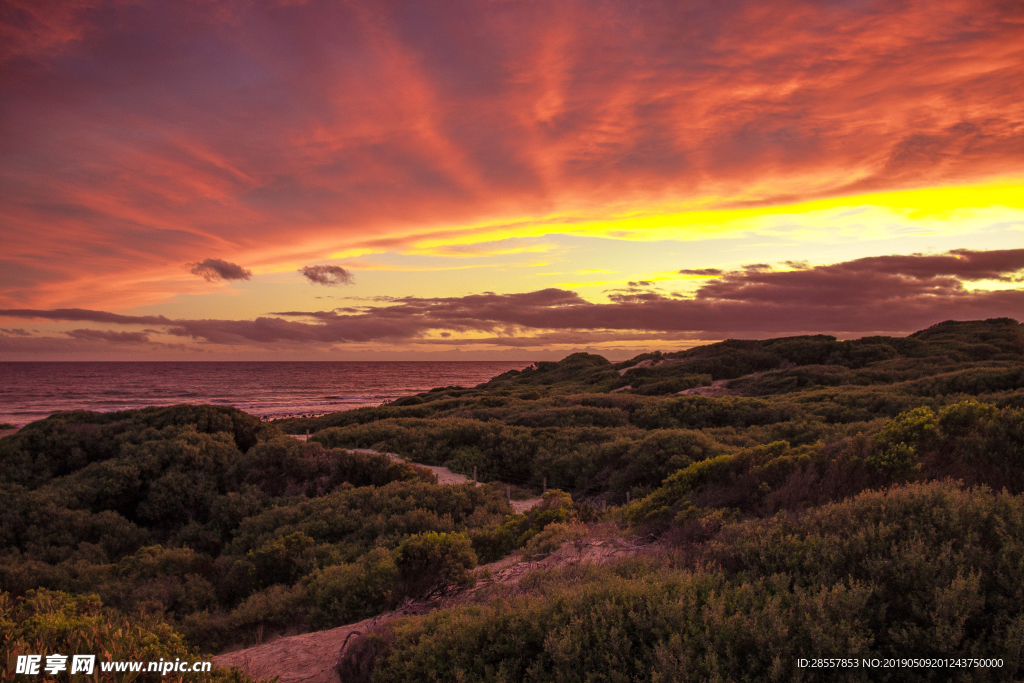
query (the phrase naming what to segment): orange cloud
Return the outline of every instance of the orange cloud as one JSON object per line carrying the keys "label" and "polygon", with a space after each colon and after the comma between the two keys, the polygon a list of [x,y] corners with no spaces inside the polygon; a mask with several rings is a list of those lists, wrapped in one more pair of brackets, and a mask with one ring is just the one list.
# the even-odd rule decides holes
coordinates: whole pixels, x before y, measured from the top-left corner
{"label": "orange cloud", "polygon": [[[661,206],[712,208],[773,205],[884,190],[966,184],[1020,173],[1024,156],[1024,25],[1017,5],[1000,0],[912,0],[904,2],[789,0],[785,2],[653,3],[533,0],[511,3],[463,0],[452,3],[125,3],[96,1],[71,3],[13,3],[1,26],[0,207],[5,233],[0,282],[8,305],[51,305],[61,292],[118,276],[124,282],[146,281],[178,264],[212,257],[253,263],[324,259],[347,250],[400,248],[426,238],[438,254],[474,225],[530,224],[553,216],[621,215]],[[126,285],[116,297],[124,306],[139,303]],[[189,286],[171,278],[162,285],[170,295]]]}

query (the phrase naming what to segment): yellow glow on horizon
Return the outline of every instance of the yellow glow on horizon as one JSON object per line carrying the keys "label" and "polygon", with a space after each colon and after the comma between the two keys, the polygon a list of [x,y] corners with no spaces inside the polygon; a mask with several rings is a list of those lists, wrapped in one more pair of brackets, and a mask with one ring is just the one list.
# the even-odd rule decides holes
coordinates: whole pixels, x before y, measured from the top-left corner
{"label": "yellow glow on horizon", "polygon": [[1009,280],[995,280],[988,279],[964,283],[964,288],[968,291],[972,292],[991,291],[1012,291],[1020,289],[1020,282]]}
{"label": "yellow glow on horizon", "polygon": [[[425,272],[512,267],[535,268],[552,264],[535,257],[557,252],[557,246],[543,239],[554,234],[639,242],[670,240],[682,242],[712,238],[749,240],[753,234],[797,241],[819,241],[826,229],[833,239],[853,240],[969,234],[994,224],[1019,223],[1024,228],[1024,179],[1014,178],[980,184],[890,191],[824,198],[786,204],[721,208],[733,199],[720,197],[703,198],[681,207],[678,202],[601,216],[599,207],[589,211],[485,220],[470,224],[421,226],[394,231],[386,242],[358,242],[339,249],[337,243],[328,248],[324,237],[283,254],[264,249],[243,256],[257,275],[275,275],[298,271],[304,264],[330,262],[355,270]],[[398,263],[366,259],[386,254],[415,258],[444,259],[441,263]],[[466,259],[534,257],[530,262],[466,263]],[[184,273],[162,272],[165,278],[181,281],[189,279]],[[588,272],[568,270],[579,275],[612,274],[599,268]],[[589,286],[611,284],[607,281],[594,283],[572,282],[563,286]],[[707,276],[687,276],[697,281]]]}
{"label": "yellow glow on horizon", "polygon": [[808,218],[812,224],[842,217],[843,212],[862,210],[876,220],[887,215],[909,222],[927,223],[920,226],[926,233],[938,229],[937,223],[968,217],[978,212],[989,212],[995,207],[1003,207],[995,213],[1015,213],[1024,211],[1024,181],[987,185],[896,191],[815,200],[785,205],[704,210],[638,215],[599,220],[573,226],[570,231],[590,234],[601,233],[623,239],[699,239],[713,235],[720,236],[764,228],[771,219],[789,216]]}
{"label": "yellow glow on horizon", "polygon": [[[424,226],[384,240],[356,242],[338,251],[339,243],[325,232],[316,240],[282,250],[268,246],[228,256],[254,272],[254,281],[208,283],[190,273],[181,263],[170,263],[157,270],[133,273],[129,283],[122,272],[91,280],[88,285],[40,292],[38,307],[110,307],[123,311],[156,305],[176,297],[188,297],[203,309],[214,294],[239,301],[269,281],[307,285],[298,271],[305,264],[331,262],[353,270],[362,283],[361,270],[377,288],[382,280],[370,280],[370,274],[466,273],[458,279],[444,278],[426,289],[444,295],[494,289],[494,276],[500,272],[506,291],[555,286],[576,289],[619,287],[629,280],[675,280],[686,291],[715,276],[686,275],[666,270],[661,263],[654,273],[638,267],[636,257],[618,259],[616,241],[685,243],[708,239],[734,239],[745,255],[723,254],[721,260],[705,261],[709,266],[729,270],[758,257],[757,244],[764,243],[776,269],[783,267],[778,261],[779,244],[787,244],[795,259],[808,258],[798,245],[831,242],[832,248],[818,250],[811,266],[843,261],[847,246],[866,241],[892,242],[892,254],[928,250],[933,235],[946,245],[970,247],[983,235],[1001,235],[1006,248],[1024,245],[1024,183],[1024,179],[981,184],[871,193],[760,207],[711,208],[709,200],[694,208],[665,205],[600,217],[596,206],[587,217],[580,212],[464,225]],[[546,236],[559,235],[605,240],[578,252]],[[422,289],[403,279],[390,293],[399,295]],[[260,299],[253,299],[251,315],[261,314],[268,293],[261,289]],[[327,291],[302,289],[291,293],[293,298]],[[580,292],[588,300],[604,300],[598,292]],[[990,289],[1013,288],[1005,283],[990,283]]]}
{"label": "yellow glow on horizon", "polygon": [[625,279],[618,279],[614,280],[595,281],[575,282],[560,282],[555,284],[556,287],[563,288],[588,287],[601,286],[620,286],[625,283]]}
{"label": "yellow glow on horizon", "polygon": [[[829,227],[843,229],[852,216],[861,216],[885,231],[884,221],[895,221],[903,225],[902,234],[924,235],[960,231],[959,224],[976,223],[978,218],[1021,221],[1024,210],[1024,179],[983,184],[891,191],[818,199],[788,204],[731,208],[696,208],[679,210],[679,206],[646,207],[642,210],[605,217],[554,215],[495,223],[484,222],[458,227],[454,226],[429,236],[409,235],[406,243],[379,250],[356,248],[331,253],[331,259],[343,259],[388,250],[424,256],[474,256],[473,245],[512,239],[539,238],[556,233],[637,241],[686,240],[736,236],[750,232],[774,232],[773,223],[790,216],[807,228]],[[542,251],[546,246],[515,247],[506,250],[496,246],[478,255]],[[726,203],[722,198],[702,200],[701,206]],[[864,226],[857,225],[858,234],[863,234]]]}

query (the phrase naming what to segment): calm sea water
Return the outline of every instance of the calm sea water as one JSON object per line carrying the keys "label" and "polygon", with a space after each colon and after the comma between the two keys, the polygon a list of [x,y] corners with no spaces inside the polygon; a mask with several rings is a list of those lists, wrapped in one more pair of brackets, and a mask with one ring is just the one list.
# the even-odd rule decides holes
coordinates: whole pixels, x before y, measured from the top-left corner
{"label": "calm sea water", "polygon": [[233,406],[266,419],[299,415],[318,415],[370,405],[439,387],[454,385],[472,387],[508,370],[525,368],[529,362],[343,362],[0,362],[0,421],[21,426],[59,411],[76,410],[111,411],[185,403]]}

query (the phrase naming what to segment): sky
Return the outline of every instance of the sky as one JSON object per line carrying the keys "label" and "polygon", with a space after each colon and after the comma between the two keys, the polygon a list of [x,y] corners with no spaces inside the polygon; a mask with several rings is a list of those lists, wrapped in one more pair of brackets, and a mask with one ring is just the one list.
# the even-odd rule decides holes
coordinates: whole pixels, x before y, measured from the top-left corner
{"label": "sky", "polygon": [[877,334],[904,335],[948,319],[1024,318],[1024,7],[1018,0],[702,0],[448,0],[441,2],[274,0],[0,0],[0,360],[542,360],[582,350],[619,360],[650,350],[677,350],[718,340],[825,333],[845,339]]}

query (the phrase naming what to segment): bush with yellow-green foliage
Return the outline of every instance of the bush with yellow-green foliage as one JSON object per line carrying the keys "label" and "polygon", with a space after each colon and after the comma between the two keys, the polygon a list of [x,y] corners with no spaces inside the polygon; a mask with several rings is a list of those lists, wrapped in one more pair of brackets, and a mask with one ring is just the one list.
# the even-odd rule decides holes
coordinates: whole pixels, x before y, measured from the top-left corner
{"label": "bush with yellow-green foliage", "polygon": [[[195,662],[212,658],[187,646],[182,637],[168,624],[157,616],[128,616],[116,610],[105,608],[96,595],[82,596],[41,589],[30,591],[22,598],[14,598],[8,593],[0,591],[0,656],[4,657],[2,681],[27,680],[47,680],[45,673],[42,678],[15,674],[17,658],[22,655],[44,655],[60,654],[69,657],[77,654],[97,656],[92,680],[125,683],[143,676],[140,672],[102,672],[100,663],[120,661],[174,661],[178,659]],[[175,673],[160,677],[166,681],[210,681],[226,683],[253,683],[250,677],[236,669],[215,668],[209,673]],[[67,673],[60,677],[48,680],[67,680]]]}
{"label": "bush with yellow-green foliage", "polygon": [[867,489],[876,489],[912,481],[929,481],[953,478],[969,485],[984,485],[1024,493],[1024,409],[1010,406],[1002,408],[968,398],[937,409],[923,406],[906,411],[875,427],[873,434],[862,434],[826,443],[818,442],[795,447],[783,440],[751,446],[691,463],[665,479],[662,485],[624,510],[628,522],[660,532],[672,527],[691,526],[690,521],[716,510],[761,516],[783,509],[797,510],[849,497]]}

